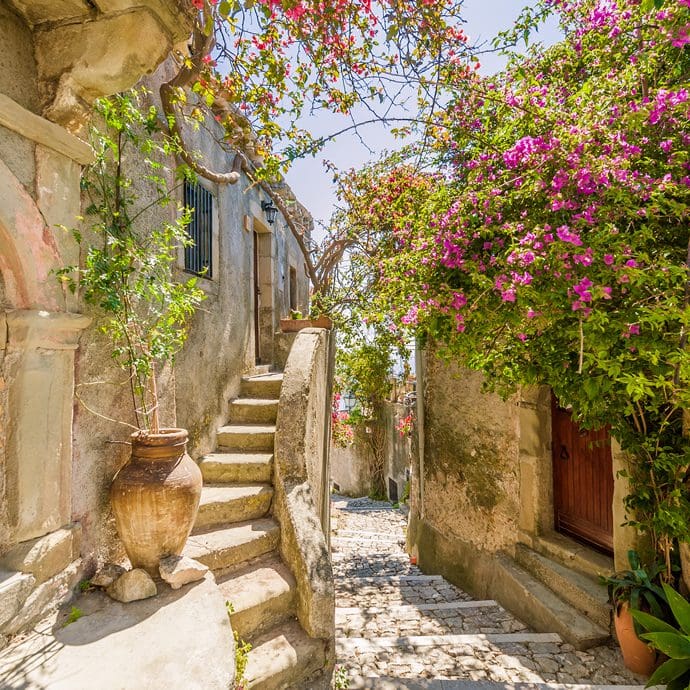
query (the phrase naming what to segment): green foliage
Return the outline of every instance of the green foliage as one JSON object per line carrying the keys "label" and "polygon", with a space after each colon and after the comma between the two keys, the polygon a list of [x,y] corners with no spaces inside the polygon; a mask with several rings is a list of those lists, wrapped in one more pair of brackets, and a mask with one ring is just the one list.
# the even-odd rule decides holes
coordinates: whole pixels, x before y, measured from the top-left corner
{"label": "green foliage", "polygon": [[664,620],[647,614],[638,610],[631,610],[632,615],[636,622],[641,628],[647,631],[639,637],[664,654],[669,658],[654,673],[650,678],[646,687],[666,685],[669,690],[684,690],[690,686],[690,603],[668,585],[664,583],[663,590],[673,615],[676,625],[671,625]]}
{"label": "green foliage", "polygon": [[236,673],[235,680],[235,686],[234,690],[246,690],[246,681],[244,677],[248,661],[248,655],[252,648],[251,644],[239,638],[237,631],[234,631],[235,645],[235,669]]}
{"label": "green foliage", "polygon": [[350,679],[348,670],[343,666],[337,665],[334,670],[333,679],[333,686],[334,690],[347,690],[350,686]]}
{"label": "green foliage", "polygon": [[[142,90],[97,100],[96,111],[101,124],[91,128],[91,141],[97,160],[84,171],[81,186],[89,201],[86,211],[87,231],[72,230],[82,252],[81,264],[58,270],[58,276],[73,292],[80,291],[85,301],[98,309],[103,315],[99,328],[112,342],[112,358],[129,373],[138,428],[158,432],[156,375],[157,367],[173,358],[185,341],[189,319],[205,296],[193,278],[179,283],[172,274],[179,249],[191,243],[185,229],[191,218],[189,211],[176,206],[173,183],[185,173],[185,169],[169,170],[165,166],[179,150],[177,142],[160,131],[158,114],[154,106],[144,107],[146,95]],[[148,195],[146,200],[139,197],[143,189]]]}
{"label": "green foliage", "polygon": [[72,606],[69,614],[65,622],[62,627],[64,628],[80,619],[80,618],[84,616],[84,612],[77,607]]}
{"label": "green foliage", "polygon": [[656,562],[649,568],[649,572],[642,566],[639,556],[635,550],[629,550],[628,557],[631,569],[611,576],[600,576],[600,582],[607,586],[609,601],[617,612],[621,603],[628,602],[631,609],[648,611],[658,618],[666,618],[668,614],[668,607],[666,595],[659,583],[660,576],[664,570],[664,566]]}

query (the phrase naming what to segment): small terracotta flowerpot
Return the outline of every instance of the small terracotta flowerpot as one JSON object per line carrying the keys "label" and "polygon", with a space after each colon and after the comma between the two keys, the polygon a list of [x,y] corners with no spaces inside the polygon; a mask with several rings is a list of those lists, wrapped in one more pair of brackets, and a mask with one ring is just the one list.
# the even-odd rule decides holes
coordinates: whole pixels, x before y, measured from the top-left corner
{"label": "small terracotta flowerpot", "polygon": [[111,486],[111,502],[118,532],[133,567],[145,569],[150,575],[159,576],[158,565],[161,558],[181,554],[195,521],[201,494],[202,476],[197,465],[186,452],[188,432],[183,429],[163,429],[157,434],[136,433],[132,435],[132,452],[130,460],[117,474]]}
{"label": "small terracotta flowerpot", "polygon": [[411,565],[416,566],[417,564],[417,557],[412,555],[409,557],[409,561]]}
{"label": "small terracotta flowerpot", "polygon": [[634,621],[630,613],[628,601],[617,605],[614,623],[617,637],[623,657],[625,666],[630,670],[637,674],[649,677],[654,669],[657,658],[656,652],[644,642],[638,638],[634,626]]}
{"label": "small terracotta flowerpot", "polygon": [[281,319],[280,322],[281,332],[297,332],[306,328],[317,328],[332,329],[333,323],[329,317],[325,316],[319,316],[318,318],[312,319]]}

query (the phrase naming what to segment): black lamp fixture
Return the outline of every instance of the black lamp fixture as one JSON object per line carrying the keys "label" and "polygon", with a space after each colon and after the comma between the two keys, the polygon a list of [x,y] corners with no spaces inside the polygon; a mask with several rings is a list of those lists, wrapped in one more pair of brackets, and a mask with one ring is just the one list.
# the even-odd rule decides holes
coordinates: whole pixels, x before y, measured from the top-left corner
{"label": "black lamp fixture", "polygon": [[270,200],[268,201],[262,201],[261,204],[262,211],[265,213],[267,221],[269,225],[273,225],[276,219],[278,211],[277,207],[274,206],[272,201]]}

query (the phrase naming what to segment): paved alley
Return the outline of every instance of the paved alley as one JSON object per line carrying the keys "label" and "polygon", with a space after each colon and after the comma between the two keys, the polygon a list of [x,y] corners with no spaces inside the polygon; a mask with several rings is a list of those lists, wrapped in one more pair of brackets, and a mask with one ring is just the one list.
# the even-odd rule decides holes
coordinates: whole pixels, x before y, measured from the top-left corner
{"label": "paved alley", "polygon": [[334,496],[332,500],[332,542],[336,592],[337,664],[348,671],[350,690],[460,690],[476,688],[518,688],[593,687],[642,688],[643,682],[624,668],[615,645],[599,647],[582,652],[563,642],[558,635],[532,632],[494,601],[477,601],[439,576],[427,576],[410,563],[404,547],[406,520],[403,514],[388,503]]}

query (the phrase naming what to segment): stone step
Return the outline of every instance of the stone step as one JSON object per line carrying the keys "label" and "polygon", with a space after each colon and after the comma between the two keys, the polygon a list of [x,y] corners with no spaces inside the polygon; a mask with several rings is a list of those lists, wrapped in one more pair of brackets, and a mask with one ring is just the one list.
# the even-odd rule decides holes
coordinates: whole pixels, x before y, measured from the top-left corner
{"label": "stone step", "polygon": [[245,673],[246,689],[251,690],[284,690],[291,687],[300,688],[309,688],[306,680],[324,666],[326,662],[325,646],[323,640],[309,638],[295,620],[276,627],[254,641],[252,649],[249,653]]}
{"label": "stone step", "polygon": [[244,523],[236,524],[230,527],[199,533],[193,533],[188,539],[183,555],[193,558],[205,564],[213,571],[223,570],[238,565],[274,550],[278,546],[280,533],[278,524],[273,519],[260,519]]}
{"label": "stone step", "polygon": [[223,453],[217,452],[204,455],[199,462],[200,467],[204,481],[210,483],[255,482],[268,482],[272,481],[273,459],[273,453],[250,453],[233,452]]}
{"label": "stone step", "polygon": [[286,565],[276,556],[267,556],[256,560],[239,569],[225,575],[220,573],[216,578],[221,591],[225,598],[232,606],[230,615],[232,626],[242,640],[250,640],[268,629],[285,621],[294,615],[295,591],[295,580]]}
{"label": "stone step", "polygon": [[536,552],[525,545],[519,544],[516,550],[516,562],[533,575],[561,598],[571,605],[604,630],[608,630],[610,625],[610,610],[606,588],[593,579],[560,564],[551,559]]}
{"label": "stone step", "polygon": [[270,509],[274,489],[268,484],[259,483],[255,484],[237,484],[203,485],[200,503],[194,529],[200,530],[214,526],[248,521],[263,517],[267,514]]}
{"label": "stone step", "polygon": [[[32,591],[36,581],[33,575],[16,571],[4,570],[0,570],[0,629],[12,620],[23,605],[25,601]],[[3,640],[0,640],[0,647],[2,647]]]}
{"label": "stone step", "polygon": [[271,398],[275,399],[279,399],[283,378],[283,374],[279,372],[275,372],[254,376],[246,376],[241,379],[241,393],[242,397],[260,398],[267,399]]}
{"label": "stone step", "polygon": [[472,600],[468,601],[436,602],[436,603],[412,605],[388,605],[369,607],[336,607],[336,621],[345,619],[352,616],[371,617],[384,613],[404,615],[408,613],[419,612],[431,612],[491,608],[497,609],[501,608],[497,601],[491,600]]}
{"label": "stone step", "polygon": [[505,554],[499,554],[496,558],[496,567],[493,573],[492,592],[495,598],[509,611],[532,628],[539,630],[552,631],[558,633],[578,650],[583,650],[606,643],[610,637],[608,631],[598,626],[561,598]]}
{"label": "stone step", "polygon": [[337,578],[336,585],[345,587],[350,589],[365,585],[385,585],[416,584],[439,583],[443,581],[443,577],[439,575],[386,575],[359,577],[341,577]]}
{"label": "stone step", "polygon": [[614,571],[614,565],[613,558],[598,552],[588,546],[580,544],[565,536],[555,532],[551,532],[540,536],[533,540],[532,548],[546,557],[557,562],[571,570],[575,570],[594,579],[600,574],[611,575]]}
{"label": "stone step", "polygon": [[483,680],[478,681],[468,680],[455,680],[442,678],[409,679],[386,676],[388,677],[359,677],[351,678],[348,686],[348,690],[643,690],[644,686],[640,685],[610,685],[543,683],[514,682],[507,683]]}
{"label": "stone step", "polygon": [[278,406],[278,399],[248,398],[239,398],[232,401],[230,405],[229,421],[233,423],[270,424],[275,424]]}
{"label": "stone step", "polygon": [[246,425],[233,424],[225,426],[219,428],[217,432],[217,444],[219,449],[228,450],[253,451],[273,451],[274,443],[275,425],[245,424]]}
{"label": "stone step", "polygon": [[416,650],[428,648],[449,647],[480,647],[505,645],[558,644],[563,642],[558,634],[521,632],[521,633],[473,634],[425,635],[394,637],[378,637],[374,639],[363,637],[336,637],[336,653],[344,655],[374,653],[384,650]]}

